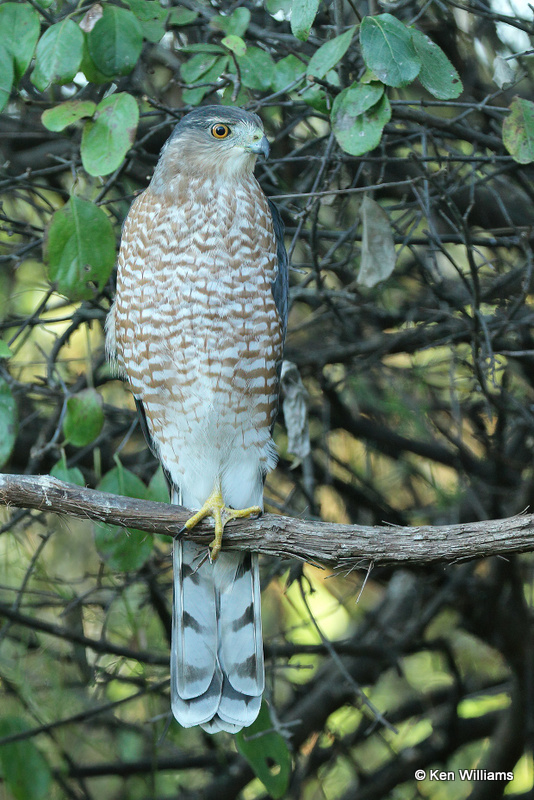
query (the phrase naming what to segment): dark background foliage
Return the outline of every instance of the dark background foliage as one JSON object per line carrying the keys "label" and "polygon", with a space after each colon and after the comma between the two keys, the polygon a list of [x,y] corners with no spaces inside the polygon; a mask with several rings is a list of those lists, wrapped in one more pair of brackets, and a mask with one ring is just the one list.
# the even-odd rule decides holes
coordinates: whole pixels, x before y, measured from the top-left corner
{"label": "dark background foliage", "polygon": [[[203,102],[237,103],[261,114],[272,145],[270,161],[258,163],[257,177],[283,213],[291,262],[291,308],[286,357],[298,366],[307,393],[311,452],[297,460],[288,452],[283,413],[275,430],[281,462],[266,484],[266,509],[290,515],[361,524],[441,524],[512,516],[532,505],[534,435],[532,271],[533,172],[528,163],[518,163],[503,144],[502,127],[514,95],[530,100],[532,9],[452,0],[386,3],[335,0],[318,5],[280,0],[261,2],[76,4],[35,0],[16,4],[35,13],[39,35],[63,25],[46,58],[22,43],[11,81],[4,75],[15,45],[0,34],[0,87],[8,85],[0,127],[0,333],[0,450],[4,472],[53,475],[92,487],[165,500],[164,482],[138,428],[132,399],[104,362],[103,325],[114,291],[109,235],[116,243],[131,200],[147,183],[161,147],[184,110]],[[332,800],[399,798],[529,797],[533,787],[534,677],[532,626],[532,558],[523,556],[405,570],[355,568],[328,572],[315,566],[266,560],[263,573],[267,694],[273,726],[286,738],[294,762],[287,797]],[[169,542],[36,512],[7,508],[1,517],[0,627],[0,757],[6,798],[253,798],[267,795],[229,736],[182,729],[169,719],[168,644],[171,576]],[[307,64],[321,46],[368,18],[387,13],[427,34],[443,50],[463,81],[459,98],[439,99],[416,80],[385,88],[392,111],[375,148],[358,156],[342,149],[333,130],[332,106],[345,88],[368,78],[356,27],[350,46],[323,77],[306,78]],[[381,237],[393,236],[397,265],[379,281],[372,287],[361,281],[364,196],[382,206]],[[70,127],[41,116],[68,101],[88,103]],[[81,267],[67,278],[62,260],[75,216],[89,235],[73,241],[68,263]],[[458,769],[514,772],[514,780],[459,779]],[[503,87],[492,80],[495,58],[512,56],[513,73]],[[455,770],[455,781],[414,780],[415,770]],[[297,24],[309,11],[313,24],[308,38],[296,38]],[[110,103],[115,127],[104,127]]]}

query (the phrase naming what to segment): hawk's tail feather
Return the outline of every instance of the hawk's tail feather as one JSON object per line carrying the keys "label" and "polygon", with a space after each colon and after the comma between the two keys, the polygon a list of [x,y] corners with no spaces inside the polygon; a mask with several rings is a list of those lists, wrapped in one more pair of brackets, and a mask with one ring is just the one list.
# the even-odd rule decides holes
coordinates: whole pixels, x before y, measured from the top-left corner
{"label": "hawk's tail feather", "polygon": [[211,733],[223,730],[233,733],[251,724],[259,712],[264,685],[263,649],[262,644],[259,577],[257,556],[246,553],[222,552],[215,563],[210,563],[205,547],[183,539],[174,541],[174,581],[171,659],[171,698],[173,714],[184,727],[199,725]]}

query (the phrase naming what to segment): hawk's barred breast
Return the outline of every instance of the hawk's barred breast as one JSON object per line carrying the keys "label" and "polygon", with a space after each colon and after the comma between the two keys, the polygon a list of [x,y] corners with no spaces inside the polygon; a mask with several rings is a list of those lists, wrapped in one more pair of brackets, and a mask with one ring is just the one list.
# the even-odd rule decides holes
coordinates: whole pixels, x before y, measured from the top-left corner
{"label": "hawk's barred breast", "polygon": [[221,476],[223,494],[227,503],[237,508],[261,503],[263,476],[275,463],[271,432],[277,405],[279,364],[282,357],[283,331],[271,288],[278,272],[272,220],[267,201],[253,175],[235,182],[179,177],[172,180],[172,191],[155,192],[151,187],[136,199],[124,228],[119,261],[117,299],[114,312],[115,342],[119,366],[127,371],[132,390],[143,403],[151,433],[161,458],[175,484],[181,486],[183,504],[191,508],[200,507],[213,487],[218,472]]}

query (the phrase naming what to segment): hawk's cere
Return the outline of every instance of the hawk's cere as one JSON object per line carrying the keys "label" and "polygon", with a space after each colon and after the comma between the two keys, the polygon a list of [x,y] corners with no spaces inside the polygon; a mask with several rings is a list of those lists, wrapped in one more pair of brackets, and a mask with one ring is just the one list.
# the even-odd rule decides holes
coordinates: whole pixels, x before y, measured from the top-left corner
{"label": "hawk's cere", "polygon": [[259,712],[264,679],[257,555],[219,551],[225,521],[261,511],[263,504],[263,479],[277,461],[271,434],[277,409],[280,370],[287,315],[287,258],[283,242],[283,226],[275,206],[265,197],[253,174],[257,154],[269,152],[260,117],[235,107],[208,106],[194,110],[180,121],[164,148],[149,186],[134,202],[125,223],[118,264],[117,296],[107,322],[107,348],[134,394],[153,449],[161,461],[173,490],[173,501],[199,512],[186,523],[189,529],[206,515],[215,518],[215,535],[209,560],[203,547],[179,538],[174,545],[174,590],[171,659],[171,694],[173,714],[183,726],[201,725],[205,730],[235,732],[253,722]]}

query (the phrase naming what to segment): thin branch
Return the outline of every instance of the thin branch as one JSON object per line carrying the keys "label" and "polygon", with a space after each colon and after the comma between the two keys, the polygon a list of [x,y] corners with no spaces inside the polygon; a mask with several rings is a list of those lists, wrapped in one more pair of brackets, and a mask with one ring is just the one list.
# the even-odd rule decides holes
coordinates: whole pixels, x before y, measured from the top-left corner
{"label": "thin branch", "polygon": [[[451,525],[406,527],[348,525],[267,514],[260,518],[230,523],[225,530],[224,539],[227,548],[248,550],[345,569],[389,564],[418,565],[434,562],[455,562],[495,555],[506,555],[534,550],[534,515],[521,515],[503,519]],[[191,512],[181,507],[113,495],[63,482],[48,476],[5,475],[0,475],[0,504],[34,509],[90,519],[126,528],[130,527],[164,535],[178,535]],[[202,524],[189,535],[195,541],[208,544],[214,535],[208,524]]]}

